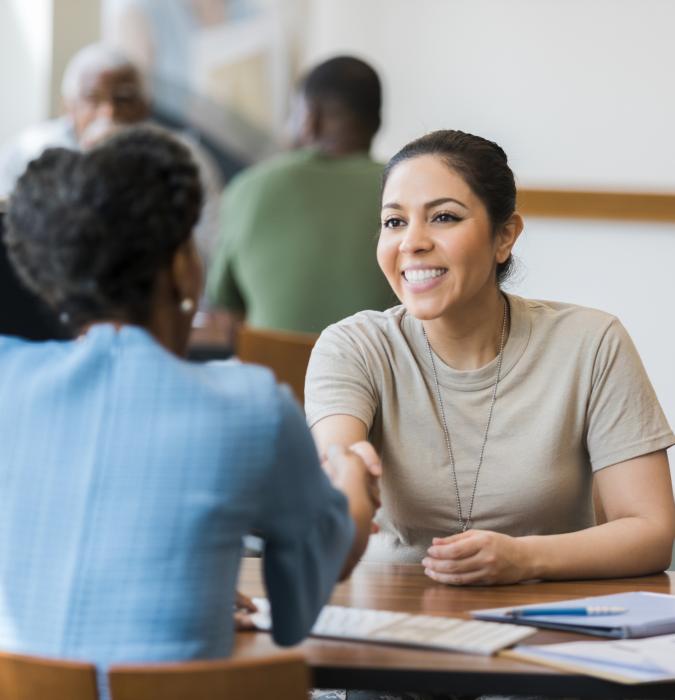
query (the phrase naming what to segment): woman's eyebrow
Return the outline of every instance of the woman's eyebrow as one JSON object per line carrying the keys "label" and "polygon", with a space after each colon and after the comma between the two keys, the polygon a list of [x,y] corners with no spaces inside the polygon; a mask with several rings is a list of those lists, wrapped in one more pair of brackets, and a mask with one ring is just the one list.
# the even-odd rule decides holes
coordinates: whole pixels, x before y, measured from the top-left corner
{"label": "woman's eyebrow", "polygon": [[426,203],[424,206],[425,209],[430,209],[436,206],[450,202],[455,203],[464,208],[465,209],[469,209],[464,203],[459,200],[449,197],[442,197],[444,198],[439,198]]}
{"label": "woman's eyebrow", "polygon": [[[442,197],[430,201],[424,204],[424,208],[428,210],[439,205],[451,202],[457,204],[465,209],[468,209],[467,205],[457,199],[449,197]],[[403,208],[398,202],[389,202],[383,204],[381,208],[384,209],[391,209],[402,210]]]}

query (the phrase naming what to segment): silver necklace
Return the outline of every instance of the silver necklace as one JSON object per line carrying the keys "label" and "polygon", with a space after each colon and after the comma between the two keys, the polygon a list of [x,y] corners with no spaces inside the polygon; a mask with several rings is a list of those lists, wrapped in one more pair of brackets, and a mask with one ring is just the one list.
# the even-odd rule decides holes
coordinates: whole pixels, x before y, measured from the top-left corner
{"label": "silver necklace", "polygon": [[434,356],[426,331],[423,325],[423,332],[432,368],[437,398],[441,416],[446,446],[449,457],[455,487],[458,517],[461,532],[464,532],[470,528],[479,475],[483,461],[486,446],[501,373],[506,330],[508,315],[508,303],[504,298],[504,309],[495,380],[485,428],[473,485],[469,507],[466,518],[464,518],[461,503],[461,499],[456,470],[455,461],[450,434],[447,423]]}

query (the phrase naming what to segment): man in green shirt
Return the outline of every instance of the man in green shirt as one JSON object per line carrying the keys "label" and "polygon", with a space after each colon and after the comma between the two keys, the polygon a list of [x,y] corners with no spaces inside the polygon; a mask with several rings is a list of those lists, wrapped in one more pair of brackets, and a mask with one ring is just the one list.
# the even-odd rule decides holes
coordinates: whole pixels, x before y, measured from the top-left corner
{"label": "man in green shirt", "polygon": [[253,167],[235,178],[225,192],[222,208],[222,227],[219,247],[208,275],[207,296],[213,305],[244,316],[250,326],[282,330],[317,333],[330,324],[363,309],[385,309],[396,301],[377,264],[375,253],[379,219],[379,194],[382,166],[369,158],[372,140],[380,125],[381,89],[377,73],[363,61],[350,57],[338,57],[320,64],[307,75],[301,84],[302,116],[297,138],[298,149]]}

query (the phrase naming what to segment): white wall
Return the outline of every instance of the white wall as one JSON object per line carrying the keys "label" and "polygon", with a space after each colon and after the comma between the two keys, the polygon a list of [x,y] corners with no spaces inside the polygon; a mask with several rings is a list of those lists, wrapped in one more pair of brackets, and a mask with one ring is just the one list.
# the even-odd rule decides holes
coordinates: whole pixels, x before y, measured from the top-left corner
{"label": "white wall", "polygon": [[61,94],[61,84],[65,67],[75,53],[84,46],[100,39],[101,33],[101,15],[100,0],[57,0],[54,4],[51,30],[52,34],[52,47],[50,69],[51,76],[49,101],[51,117],[62,113],[63,109]]}
{"label": "white wall", "polygon": [[0,113],[0,144],[27,125],[47,118],[49,109],[49,85],[51,65],[51,34],[52,0],[0,0],[0,93],[3,97]]}
{"label": "white wall", "polygon": [[386,158],[409,139],[436,128],[461,128],[496,140],[506,149],[522,184],[664,190],[675,189],[675,84],[673,80],[675,3],[668,0],[334,0],[314,0],[308,27],[305,66],[339,52],[352,52],[372,61],[382,74],[386,91],[385,125],[377,145],[377,154]]}
{"label": "white wall", "polygon": [[76,50],[100,37],[100,0],[0,0],[0,94],[4,95],[0,112],[0,144],[10,139],[27,127],[53,116],[61,111],[60,84],[65,65]]}

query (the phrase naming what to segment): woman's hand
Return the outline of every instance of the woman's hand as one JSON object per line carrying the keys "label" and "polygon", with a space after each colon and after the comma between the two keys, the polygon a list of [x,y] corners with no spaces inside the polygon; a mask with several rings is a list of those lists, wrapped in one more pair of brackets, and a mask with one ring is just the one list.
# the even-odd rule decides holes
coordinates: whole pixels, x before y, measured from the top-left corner
{"label": "woman's hand", "polygon": [[523,541],[518,538],[490,531],[480,530],[469,530],[462,533],[443,538],[434,538],[428,550],[428,555],[422,561],[426,575],[438,582],[453,585],[485,585],[514,583],[532,578],[526,548]]}
{"label": "woman's hand", "polygon": [[247,596],[238,591],[237,590],[236,595],[234,614],[235,626],[236,631],[256,629],[250,617],[250,613],[255,613],[258,609],[251,599]]}
{"label": "woman's hand", "polygon": [[357,442],[346,448],[339,444],[329,446],[327,450],[326,469],[335,487],[343,492],[349,504],[349,511],[356,528],[354,540],[341,574],[341,580],[347,577],[358,562],[367,545],[369,534],[374,531],[374,516],[380,505],[379,480],[382,471],[379,459],[371,445],[365,442]]}
{"label": "woman's hand", "polygon": [[[346,448],[339,445],[330,446],[327,451],[327,455],[322,464],[334,486],[345,491],[347,482],[355,478],[364,481],[368,498],[376,511],[381,505],[380,498],[379,481],[382,471],[380,459],[372,445],[366,441],[359,441]],[[350,455],[356,455],[360,461],[350,460]]]}

